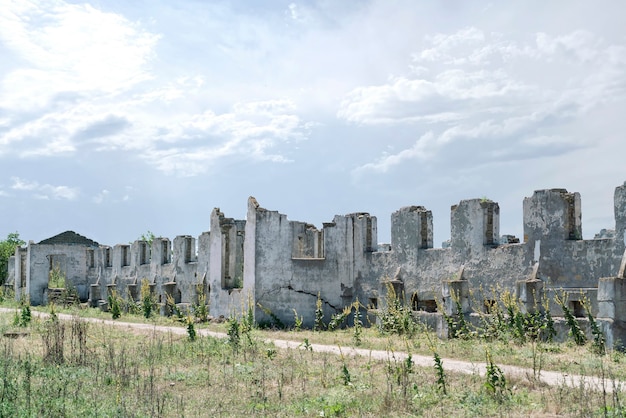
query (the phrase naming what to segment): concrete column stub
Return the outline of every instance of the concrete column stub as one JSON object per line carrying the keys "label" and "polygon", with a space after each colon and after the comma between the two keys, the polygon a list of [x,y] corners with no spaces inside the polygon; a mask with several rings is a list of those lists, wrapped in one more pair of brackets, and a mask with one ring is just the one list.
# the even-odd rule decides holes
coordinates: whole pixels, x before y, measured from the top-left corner
{"label": "concrete column stub", "polygon": [[531,274],[528,279],[517,283],[519,300],[522,302],[522,308],[526,311],[523,313],[530,313],[543,310],[541,302],[543,297],[544,286],[544,282],[538,277],[539,263],[534,263]]}
{"label": "concrete column stub", "polygon": [[605,278],[601,278],[598,283],[598,318],[605,318],[612,319],[617,322],[626,323],[626,280],[618,277],[609,277]]}
{"label": "concrete column stub", "polygon": [[[471,312],[469,297],[469,282],[466,280],[447,280],[442,282],[442,295],[445,314],[449,315],[464,314]],[[460,303],[461,312],[459,312],[457,302]]]}

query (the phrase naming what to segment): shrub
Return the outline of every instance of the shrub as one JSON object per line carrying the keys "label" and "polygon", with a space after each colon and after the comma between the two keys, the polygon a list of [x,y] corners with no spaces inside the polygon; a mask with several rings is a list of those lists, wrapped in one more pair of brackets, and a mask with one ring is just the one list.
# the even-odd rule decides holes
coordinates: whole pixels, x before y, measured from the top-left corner
{"label": "shrub", "polygon": [[447,395],[446,381],[446,377],[442,362],[440,357],[437,352],[433,352],[434,360],[434,366],[436,374],[437,380],[437,386],[439,390],[443,395]]}
{"label": "shrub", "polygon": [[187,332],[189,341],[195,341],[197,337],[197,334],[195,328],[194,321],[193,317],[189,316],[188,316],[186,321],[187,323]]}
{"label": "shrub", "polygon": [[314,331],[320,331],[324,329],[325,328],[324,319],[324,315],[321,297],[319,291],[318,294],[316,304],[315,314],[314,327]]}
{"label": "shrub", "polygon": [[303,321],[303,317],[298,315],[298,314],[295,308],[293,309],[292,309],[294,313],[294,331],[300,331],[302,327]]}
{"label": "shrub", "polygon": [[121,304],[122,302],[116,290],[112,290],[111,294],[109,294],[108,299],[109,309],[114,320],[117,319],[121,316]]}
{"label": "shrub", "polygon": [[417,325],[413,319],[411,309],[404,303],[402,295],[397,295],[393,286],[388,283],[387,287],[386,306],[379,312],[379,328],[381,332],[402,335],[413,336],[417,330]]}
{"label": "shrub", "polygon": [[508,393],[507,384],[504,374],[501,369],[493,362],[491,354],[488,350],[486,353],[486,379],[485,386],[488,391],[498,403],[501,403],[505,398]]}
{"label": "shrub", "polygon": [[209,317],[209,306],[206,300],[206,296],[204,292],[202,285],[199,285],[198,296],[197,304],[193,304],[192,310],[196,319],[201,322],[207,322]]}
{"label": "shrub", "polygon": [[555,295],[555,300],[561,307],[563,311],[566,322],[569,328],[569,334],[573,339],[576,345],[583,345],[586,343],[587,339],[584,333],[581,329],[576,319],[570,309],[567,303],[567,296],[564,291],[561,295]]}
{"label": "shrub", "polygon": [[149,281],[144,277],[141,282],[141,287],[142,313],[145,318],[150,318],[156,306],[151,290]]}

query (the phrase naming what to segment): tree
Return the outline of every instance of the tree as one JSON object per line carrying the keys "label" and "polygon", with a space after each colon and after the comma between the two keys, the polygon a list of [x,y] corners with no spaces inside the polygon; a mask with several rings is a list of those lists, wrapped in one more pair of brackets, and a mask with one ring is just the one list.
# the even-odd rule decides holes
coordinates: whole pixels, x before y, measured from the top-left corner
{"label": "tree", "polygon": [[156,237],[155,234],[148,230],[146,233],[141,235],[138,239],[142,241],[146,241],[150,247],[152,244],[152,243]]}
{"label": "tree", "polygon": [[4,284],[8,277],[8,262],[9,258],[15,254],[15,249],[20,246],[26,244],[26,242],[20,239],[18,232],[8,234],[5,240],[0,241],[0,285]]}

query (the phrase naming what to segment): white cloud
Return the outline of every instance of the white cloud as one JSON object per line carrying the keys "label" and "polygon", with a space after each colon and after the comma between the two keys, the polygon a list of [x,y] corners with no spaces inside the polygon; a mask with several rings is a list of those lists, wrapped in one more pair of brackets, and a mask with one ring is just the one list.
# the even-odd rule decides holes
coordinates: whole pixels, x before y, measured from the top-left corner
{"label": "white cloud", "polygon": [[[297,114],[295,104],[291,99],[240,100],[225,111],[210,100],[216,89],[215,83],[207,83],[205,76],[187,68],[162,82],[154,73],[149,63],[154,56],[159,35],[148,32],[144,27],[118,14],[101,11],[89,5],[74,5],[57,0],[46,3],[30,2],[26,3],[12,2],[5,12],[0,11],[0,47],[4,44],[20,57],[19,65],[11,66],[0,81],[0,108],[12,109],[0,123],[0,155],[32,159],[46,157],[108,152],[114,150],[130,151],[150,164],[169,173],[202,173],[223,157],[239,157],[278,162],[290,160],[279,146],[307,137],[310,126]],[[253,35],[245,31],[243,40]],[[150,83],[139,83],[150,78]]]}
{"label": "white cloud", "polygon": [[460,69],[450,69],[437,74],[432,80],[424,79],[412,79],[405,77],[394,77],[387,85],[362,87],[353,90],[341,104],[337,116],[352,122],[367,124],[387,124],[423,121],[432,122],[456,120],[464,118],[461,114],[469,114],[467,109],[470,105],[474,112],[480,111],[491,112],[500,105],[499,99],[505,97],[510,100],[521,95],[527,95],[532,89],[513,79],[502,70],[489,70],[467,71]]}
{"label": "white cloud", "polygon": [[[393,154],[384,154],[373,162],[362,165],[354,171],[358,174],[368,170],[382,172],[411,160],[435,159],[454,144],[467,143],[462,149],[472,150],[473,160],[495,156],[508,159],[522,159],[562,153],[594,144],[594,139],[581,137],[571,126],[591,110],[608,101],[626,99],[626,76],[622,64],[626,58],[626,45],[608,44],[599,37],[587,31],[575,31],[555,37],[541,32],[526,42],[509,39],[500,34],[485,33],[475,28],[468,28],[448,35],[440,34],[426,38],[427,47],[413,55],[415,61],[407,75],[393,77],[385,84],[355,88],[343,101],[337,115],[344,120],[363,125],[414,126],[421,134],[413,144]],[[552,132],[561,129],[560,135]]]}
{"label": "white cloud", "polygon": [[13,185],[10,187],[14,190],[24,192],[32,192],[32,197],[39,199],[74,200],[78,197],[79,193],[78,188],[66,186],[56,186],[48,184],[40,184],[36,181],[31,181],[16,177],[12,177]]}
{"label": "white cloud", "polygon": [[35,105],[41,106],[53,97],[55,93],[67,91],[93,92],[115,94],[151,77],[147,66],[159,37],[146,31],[119,15],[100,11],[87,4],[70,4],[57,0],[44,3],[25,1],[11,1],[1,9],[5,11],[0,13],[0,39],[27,63],[14,69],[4,79],[1,85],[0,105],[16,109],[27,109]]}
{"label": "white cloud", "polygon": [[193,176],[207,171],[220,159],[231,156],[255,160],[278,162],[289,162],[289,157],[273,151],[282,144],[307,138],[310,126],[293,113],[295,106],[292,102],[285,100],[271,100],[234,104],[232,112],[217,115],[211,111],[179,119],[175,124],[161,126],[157,128],[161,135],[155,134],[156,142],[141,152],[142,157],[160,170],[182,176]]}
{"label": "white cloud", "polygon": [[481,45],[486,38],[483,32],[473,27],[468,27],[450,35],[442,34],[438,34],[431,36],[427,36],[425,40],[430,41],[432,46],[423,50],[414,56],[416,61],[452,63],[457,64],[463,62],[463,59],[459,59],[457,55],[462,55],[466,52],[467,45]]}
{"label": "white cloud", "polygon": [[298,12],[298,8],[296,4],[294,3],[290,3],[288,6],[289,16],[294,20],[299,20],[300,16]]}
{"label": "white cloud", "polygon": [[106,200],[110,193],[107,189],[103,189],[102,191],[95,195],[92,199],[93,202],[97,204],[101,204],[102,203]]}
{"label": "white cloud", "polygon": [[12,177],[13,185],[10,187],[15,190],[20,190],[24,191],[33,190],[37,189],[39,186],[37,182],[32,182],[18,178],[19,177]]}
{"label": "white cloud", "polygon": [[588,62],[592,61],[600,55],[603,48],[601,40],[593,34],[587,31],[578,30],[568,34],[554,37],[544,33],[538,33],[536,36],[536,45],[539,53],[546,56],[558,56],[559,59],[565,59],[576,62],[580,61],[584,62]]}
{"label": "white cloud", "polygon": [[69,4],[59,0],[51,0],[46,2],[26,1],[11,1],[0,9],[0,44],[20,59],[9,61],[0,74],[0,109],[6,109],[0,128],[0,154],[16,155],[20,157],[36,157],[71,154],[77,150],[77,143],[71,138],[87,126],[96,122],[104,115],[114,113],[122,100],[120,95],[141,82],[153,77],[149,65],[159,36],[146,31],[138,25],[117,14],[100,11],[89,5]]}
{"label": "white cloud", "polygon": [[356,174],[370,170],[385,173],[392,167],[407,161],[414,160],[424,160],[433,155],[433,149],[436,148],[437,139],[432,132],[428,132],[420,137],[410,148],[401,151],[395,154],[388,154],[384,155],[375,162],[366,164],[354,170]]}

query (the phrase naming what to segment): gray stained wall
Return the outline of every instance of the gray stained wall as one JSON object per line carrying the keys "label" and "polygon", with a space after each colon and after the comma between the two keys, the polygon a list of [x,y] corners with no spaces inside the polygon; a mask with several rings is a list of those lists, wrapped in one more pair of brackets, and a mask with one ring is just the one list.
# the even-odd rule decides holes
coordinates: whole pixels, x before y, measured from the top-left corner
{"label": "gray stained wall", "polygon": [[286,324],[293,324],[294,308],[308,326],[312,326],[317,298],[321,298],[327,318],[357,300],[370,308],[382,307],[389,284],[402,294],[415,310],[432,311],[437,308],[436,300],[445,299],[449,283],[463,280],[470,293],[465,303],[477,309],[486,301],[499,299],[497,293],[507,289],[524,296],[522,282],[539,279],[548,292],[564,288],[575,300],[582,292],[591,298],[597,311],[596,295],[599,279],[617,276],[624,251],[624,234],[626,230],[626,183],[615,190],[615,238],[583,240],[580,195],[562,189],[540,190],[524,200],[524,235],[522,244],[508,236],[506,244],[501,242],[498,203],[483,199],[464,200],[451,208],[451,240],[448,248],[433,248],[432,212],[420,206],[403,207],[391,215],[391,245],[377,245],[377,218],[361,212],[336,217],[320,229],[306,223],[288,220],[285,215],[262,208],[254,198],[249,198],[247,220],[228,219],[217,207],[210,215],[210,230],[197,237],[179,236],[172,241],[158,237],[150,245],[144,241],[110,247],[84,241],[71,243],[48,240],[18,249],[10,265],[10,282],[17,295],[28,294],[33,305],[45,303],[50,268],[59,261],[68,280],[76,287],[81,298],[95,306],[104,302],[113,290],[124,296],[138,300],[142,280],[147,279],[158,301],[164,304],[168,295],[177,303],[197,304],[199,294],[205,294],[213,316],[239,314],[252,306],[258,322],[271,321],[270,312]]}

